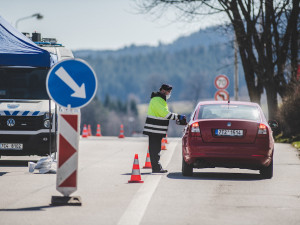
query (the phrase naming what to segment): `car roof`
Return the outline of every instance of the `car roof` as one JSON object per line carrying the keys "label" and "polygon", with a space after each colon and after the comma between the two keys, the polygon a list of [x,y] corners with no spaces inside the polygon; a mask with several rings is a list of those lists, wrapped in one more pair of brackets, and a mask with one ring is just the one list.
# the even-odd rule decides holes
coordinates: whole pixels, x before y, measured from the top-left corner
{"label": "car roof", "polygon": [[261,115],[261,119],[264,121],[266,120],[263,112],[259,104],[253,102],[243,101],[230,101],[228,104],[228,101],[199,101],[195,109],[199,109],[199,106],[206,105],[220,105],[225,104],[240,105],[244,105],[257,107],[259,110]]}
{"label": "car roof", "polygon": [[197,106],[202,105],[210,105],[214,104],[212,105],[221,104],[219,105],[223,104],[227,104],[242,105],[256,106],[260,106],[257,103],[244,101],[230,101],[228,104],[228,101],[201,101],[199,102],[198,102]]}

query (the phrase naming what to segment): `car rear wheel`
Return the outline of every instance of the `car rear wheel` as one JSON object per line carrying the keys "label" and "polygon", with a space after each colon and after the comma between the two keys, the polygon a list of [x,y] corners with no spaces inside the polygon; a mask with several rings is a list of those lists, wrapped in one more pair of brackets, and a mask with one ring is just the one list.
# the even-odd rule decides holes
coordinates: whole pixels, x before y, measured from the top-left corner
{"label": "car rear wheel", "polygon": [[268,167],[263,167],[265,168],[260,169],[260,173],[263,178],[266,179],[271,179],[273,176],[273,159],[272,161]]}
{"label": "car rear wheel", "polygon": [[182,175],[185,176],[193,176],[193,167],[185,162],[184,158],[182,158]]}

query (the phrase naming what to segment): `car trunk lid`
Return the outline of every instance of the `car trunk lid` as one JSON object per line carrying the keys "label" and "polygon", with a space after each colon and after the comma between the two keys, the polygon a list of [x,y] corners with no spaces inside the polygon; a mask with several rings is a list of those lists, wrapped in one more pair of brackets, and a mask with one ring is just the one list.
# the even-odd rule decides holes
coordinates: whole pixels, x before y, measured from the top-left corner
{"label": "car trunk lid", "polygon": [[203,141],[208,143],[212,142],[217,143],[254,143],[257,135],[259,123],[254,121],[242,120],[216,119],[211,120],[202,120],[198,121],[200,128]]}

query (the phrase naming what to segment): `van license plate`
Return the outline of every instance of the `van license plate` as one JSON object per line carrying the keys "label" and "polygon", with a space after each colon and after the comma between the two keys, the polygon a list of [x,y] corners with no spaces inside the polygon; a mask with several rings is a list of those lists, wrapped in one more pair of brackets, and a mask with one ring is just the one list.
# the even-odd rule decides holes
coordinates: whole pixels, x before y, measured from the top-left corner
{"label": "van license plate", "polygon": [[243,130],[238,130],[222,129],[216,129],[215,131],[215,135],[218,136],[243,136]]}
{"label": "van license plate", "polygon": [[23,150],[23,144],[19,143],[0,143],[0,150]]}

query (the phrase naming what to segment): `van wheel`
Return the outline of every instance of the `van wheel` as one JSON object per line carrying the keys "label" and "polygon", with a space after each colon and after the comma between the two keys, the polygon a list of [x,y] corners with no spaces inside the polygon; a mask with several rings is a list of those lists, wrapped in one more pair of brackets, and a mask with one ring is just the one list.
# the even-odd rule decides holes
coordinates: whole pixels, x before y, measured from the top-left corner
{"label": "van wheel", "polygon": [[185,176],[193,176],[193,169],[192,165],[186,163],[183,157],[182,160],[182,175]]}
{"label": "van wheel", "polygon": [[263,167],[265,168],[260,169],[260,173],[263,178],[266,179],[271,179],[273,176],[273,158],[272,161],[268,167]]}

